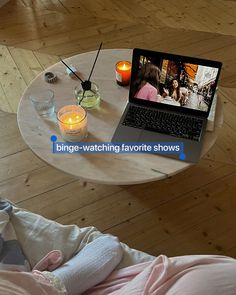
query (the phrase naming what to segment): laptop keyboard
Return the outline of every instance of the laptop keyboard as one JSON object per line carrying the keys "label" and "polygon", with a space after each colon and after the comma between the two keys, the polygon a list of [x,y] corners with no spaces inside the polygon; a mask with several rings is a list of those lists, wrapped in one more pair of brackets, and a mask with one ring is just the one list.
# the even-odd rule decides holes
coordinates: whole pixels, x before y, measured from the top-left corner
{"label": "laptop keyboard", "polygon": [[203,120],[198,118],[186,116],[187,115],[171,113],[155,110],[134,106],[130,106],[127,113],[125,118],[122,124],[128,126],[133,127],[165,134],[181,138],[190,139],[190,140],[199,141],[203,124]]}

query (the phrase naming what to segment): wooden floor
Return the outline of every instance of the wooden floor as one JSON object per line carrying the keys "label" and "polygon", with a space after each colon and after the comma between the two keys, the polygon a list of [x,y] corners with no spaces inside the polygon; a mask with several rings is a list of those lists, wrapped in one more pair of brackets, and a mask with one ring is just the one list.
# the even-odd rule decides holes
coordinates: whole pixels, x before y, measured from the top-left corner
{"label": "wooden floor", "polygon": [[[210,253],[230,255],[236,257],[236,75],[235,67],[236,63],[236,1],[218,0],[193,1],[189,0],[128,0],[59,0],[12,0],[0,10],[0,109],[6,112],[0,112],[0,188],[1,194],[23,207],[65,224],[75,223],[82,227],[93,225],[102,231],[114,234],[132,247],[157,255],[163,253],[169,256],[187,254]],[[24,143],[19,133],[15,114],[19,100],[25,88],[36,75],[62,57],[96,49],[100,41],[104,41],[104,48],[141,47],[222,60],[224,64],[219,91],[223,102],[225,121],[215,145],[199,164],[175,176],[162,181],[139,185],[127,186],[108,186],[82,182],[51,167],[36,157]]]}

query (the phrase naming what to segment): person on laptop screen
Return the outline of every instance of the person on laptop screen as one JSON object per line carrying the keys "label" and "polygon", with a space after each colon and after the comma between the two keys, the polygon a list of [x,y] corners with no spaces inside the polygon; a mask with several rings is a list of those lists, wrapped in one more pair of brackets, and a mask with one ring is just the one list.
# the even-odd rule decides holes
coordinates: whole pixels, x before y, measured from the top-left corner
{"label": "person on laptop screen", "polygon": [[162,96],[162,100],[159,102],[165,103],[169,103],[167,102],[168,98],[172,101],[174,100],[178,106],[183,106],[187,103],[188,97],[188,92],[186,88],[182,87],[180,87],[180,82],[178,79],[174,78],[173,79],[169,90],[165,88],[164,88]]}
{"label": "person on laptop screen", "polygon": [[141,99],[157,102],[157,99],[159,91],[158,88],[160,76],[160,71],[158,67],[151,63],[146,63],[141,69],[138,74],[137,78],[134,82],[134,97]]}

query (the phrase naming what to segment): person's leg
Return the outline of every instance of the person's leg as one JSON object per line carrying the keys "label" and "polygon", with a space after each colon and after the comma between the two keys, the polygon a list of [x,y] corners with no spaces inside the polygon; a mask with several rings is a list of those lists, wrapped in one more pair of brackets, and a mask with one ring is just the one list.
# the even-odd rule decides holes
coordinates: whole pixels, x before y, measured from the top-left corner
{"label": "person's leg", "polygon": [[68,293],[68,295],[76,295],[80,294],[84,292],[90,288],[103,281],[113,270],[117,266],[121,260],[123,252],[122,248],[117,238],[112,236],[102,236],[94,240],[90,243],[85,246],[77,255],[72,258],[67,262],[57,269],[52,272],[56,276],[64,283]]}

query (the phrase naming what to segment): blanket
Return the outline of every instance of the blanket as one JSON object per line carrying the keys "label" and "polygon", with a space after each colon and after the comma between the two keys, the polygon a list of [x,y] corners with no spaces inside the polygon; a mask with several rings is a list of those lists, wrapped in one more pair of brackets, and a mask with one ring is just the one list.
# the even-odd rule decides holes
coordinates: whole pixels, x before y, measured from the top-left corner
{"label": "blanket", "polygon": [[[62,263],[62,252],[65,261],[69,260],[74,254],[78,252],[88,243],[102,234],[95,227],[80,228],[74,225],[65,226],[46,219],[40,216],[15,207],[7,201],[0,200],[0,273],[1,277],[0,286],[0,294],[26,295],[30,289],[34,295],[53,294],[57,295],[61,294],[52,286],[51,282],[34,273],[6,271],[5,269],[29,271],[29,261],[32,268],[36,268],[40,270],[47,269],[51,270],[58,266]],[[133,295],[152,295],[156,294],[163,295],[182,295],[184,289],[184,294],[195,295],[201,294],[216,295],[236,295],[236,260],[231,257],[202,255],[168,258],[163,255],[156,258],[142,252],[131,249],[123,243],[124,257],[118,268],[101,284],[87,291],[87,295],[122,295],[126,294]]]}
{"label": "blanket", "polygon": [[152,262],[143,263],[132,266],[113,272],[105,281],[86,292],[86,295],[123,295],[127,294],[132,295],[184,295],[197,295],[201,294],[216,295],[236,295],[236,260],[232,258],[223,256],[203,255],[198,255],[184,256],[169,258],[163,255],[161,255]]}
{"label": "blanket", "polygon": [[7,271],[0,270],[0,294],[3,295],[47,295],[63,295],[67,293],[60,293],[57,289],[53,287],[50,281],[45,279],[46,278],[41,279],[30,272]]}
{"label": "blanket", "polygon": [[[115,271],[101,284],[87,291],[85,295],[157,295],[197,295],[201,294],[214,295],[236,295],[236,260],[232,258],[221,256],[201,255],[185,256],[168,258],[162,254],[152,262],[148,262],[139,264]],[[51,294],[58,295],[66,294],[65,289],[60,292],[58,286],[54,288],[49,280],[39,272],[37,277],[34,273],[18,272],[0,271],[1,276],[0,285],[0,294],[5,295],[26,295],[30,294],[39,295]]]}
{"label": "blanket", "polygon": [[[58,250],[62,252],[64,257],[62,263],[66,262],[77,253],[83,249],[86,245],[103,234],[94,227],[92,226],[81,228],[76,225],[62,225],[54,221],[45,218],[39,215],[17,207],[8,200],[2,200],[3,201],[8,202],[12,209],[10,219],[12,234],[15,233],[16,238],[15,240],[22,250],[20,254],[24,254],[32,270],[36,264],[52,250]],[[122,261],[117,268],[118,269],[146,261],[152,261],[154,257],[138,250],[132,249],[125,244],[121,242],[124,253]],[[1,228],[10,223],[6,222],[1,224]],[[3,212],[5,219],[9,220],[9,214],[8,216]]]}
{"label": "blanket", "polygon": [[0,200],[0,270],[8,270],[29,271],[30,267],[28,262],[22,251],[19,241],[17,239],[15,231],[11,221],[12,212],[13,208],[11,204],[3,200]]}

